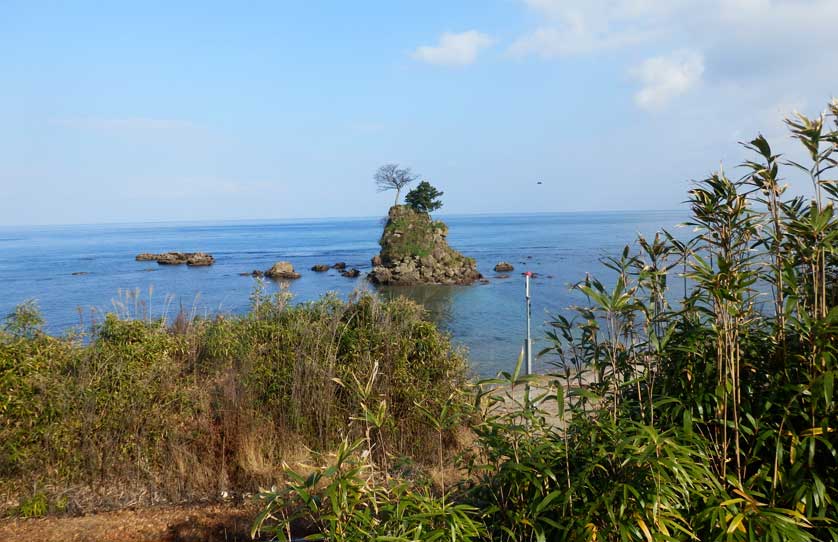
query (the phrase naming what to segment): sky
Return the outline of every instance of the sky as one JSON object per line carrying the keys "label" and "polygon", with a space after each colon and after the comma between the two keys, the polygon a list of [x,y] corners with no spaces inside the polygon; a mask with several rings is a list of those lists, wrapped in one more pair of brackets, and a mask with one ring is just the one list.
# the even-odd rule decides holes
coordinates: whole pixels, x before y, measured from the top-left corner
{"label": "sky", "polygon": [[[838,0],[509,0],[164,2],[0,1],[0,225],[379,216],[385,214],[393,194],[376,192],[372,176],[380,165],[393,162],[410,168],[444,192],[442,214],[535,212],[678,208],[691,182],[723,167],[731,177],[745,173],[735,168],[748,156],[739,144],[762,132],[779,151],[797,156],[781,120],[795,111],[816,116],[838,91]],[[807,184],[789,173],[794,190],[805,192]]]}

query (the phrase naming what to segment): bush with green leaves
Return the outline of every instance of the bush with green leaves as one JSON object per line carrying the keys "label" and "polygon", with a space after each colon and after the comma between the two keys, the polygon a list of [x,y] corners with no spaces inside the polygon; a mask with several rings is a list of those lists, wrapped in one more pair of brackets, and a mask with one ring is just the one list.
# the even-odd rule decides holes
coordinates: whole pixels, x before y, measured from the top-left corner
{"label": "bush with green leaves", "polygon": [[[561,442],[570,449],[565,465],[569,480],[555,501],[564,503],[557,524],[589,521],[599,540],[699,539],[704,540],[838,540],[838,416],[834,396],[838,334],[838,309],[830,296],[838,252],[838,222],[833,214],[838,188],[832,179],[838,153],[838,102],[833,102],[825,114],[813,119],[801,115],[787,122],[792,136],[802,144],[811,162],[806,165],[782,159],[761,135],[745,145],[756,157],[744,164],[745,175],[734,181],[723,170],[695,184],[688,197],[694,236],[685,240],[664,231],[651,240],[639,238],[636,253],[627,246],[620,257],[604,261],[613,278],[609,285],[590,276],[575,287],[589,302],[575,309],[576,318],[556,317],[545,356],[553,356],[570,410]],[[812,183],[812,198],[782,199],[785,188],[780,179],[797,171]],[[654,440],[654,462],[625,477],[621,473],[645,455],[637,434]],[[652,506],[658,520],[651,522],[639,509],[625,516],[641,500]],[[577,524],[575,535],[565,528],[557,539],[584,539],[584,525]],[[678,450],[674,469],[661,468],[669,450]],[[624,482],[628,484],[614,509],[607,504]],[[663,513],[677,513],[675,524],[660,523]]]}

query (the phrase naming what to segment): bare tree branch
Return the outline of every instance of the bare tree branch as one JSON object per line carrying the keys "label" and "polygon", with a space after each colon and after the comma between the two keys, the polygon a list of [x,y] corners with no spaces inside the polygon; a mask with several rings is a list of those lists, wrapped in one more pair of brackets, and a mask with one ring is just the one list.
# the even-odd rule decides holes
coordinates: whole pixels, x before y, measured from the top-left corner
{"label": "bare tree branch", "polygon": [[402,188],[418,179],[419,175],[414,174],[410,168],[399,168],[399,164],[385,164],[378,169],[374,176],[375,183],[378,187],[379,192],[391,190],[396,190],[394,206],[398,204],[399,199]]}

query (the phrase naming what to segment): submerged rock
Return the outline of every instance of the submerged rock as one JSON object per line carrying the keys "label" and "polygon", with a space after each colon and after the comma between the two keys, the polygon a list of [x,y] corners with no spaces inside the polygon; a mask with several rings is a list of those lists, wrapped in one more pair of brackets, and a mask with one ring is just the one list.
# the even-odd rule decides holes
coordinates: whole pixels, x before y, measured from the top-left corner
{"label": "submerged rock", "polygon": [[286,261],[282,261],[274,264],[269,270],[265,271],[264,275],[270,278],[279,279],[295,279],[300,278],[301,275],[295,271],[292,264]]}
{"label": "submerged rock", "polygon": [[342,270],[346,269],[347,265],[345,262],[337,262],[331,267],[334,269],[338,270]]}
{"label": "submerged rock", "polygon": [[417,212],[407,206],[397,205],[390,208],[388,219],[379,243],[381,247],[380,253],[372,262],[374,266],[368,277],[373,283],[403,285],[427,283],[432,284],[469,284],[483,277],[477,270],[475,260],[464,256],[449,246],[446,239],[448,232],[447,226],[442,221],[433,221],[427,213]]}
{"label": "submerged rock", "polygon": [[502,273],[506,273],[514,271],[514,267],[511,263],[507,262],[499,262],[494,268],[495,273],[496,272]]}
{"label": "submerged rock", "polygon": [[311,270],[316,272],[320,272],[320,273],[328,271],[331,267],[329,265],[321,264],[317,264],[312,267]]}
{"label": "submerged rock", "polygon": [[348,278],[356,278],[360,275],[360,271],[356,268],[352,268],[341,272],[341,275]]}

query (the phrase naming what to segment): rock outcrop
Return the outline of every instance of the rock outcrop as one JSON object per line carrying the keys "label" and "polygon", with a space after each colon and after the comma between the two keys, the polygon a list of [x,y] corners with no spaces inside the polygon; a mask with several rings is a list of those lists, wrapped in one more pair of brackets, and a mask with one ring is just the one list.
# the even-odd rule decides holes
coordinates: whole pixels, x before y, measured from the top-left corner
{"label": "rock outcrop", "polygon": [[360,275],[360,271],[356,268],[351,268],[340,272],[343,277],[352,278],[356,278]]}
{"label": "rock outcrop", "polygon": [[215,261],[213,256],[209,254],[203,253],[196,253],[189,256],[186,262],[188,266],[208,266],[213,265]]}
{"label": "rock outcrop", "polygon": [[403,285],[427,283],[432,284],[469,284],[483,277],[477,270],[474,259],[466,257],[450,247],[446,239],[448,232],[447,226],[439,221],[433,221],[427,213],[416,212],[408,206],[397,205],[390,208],[387,222],[380,240],[381,252],[373,261],[374,267],[368,277],[373,283]]}
{"label": "rock outcrop", "polygon": [[513,271],[515,267],[511,263],[505,262],[499,262],[494,268],[495,272],[507,273]]}
{"label": "rock outcrop", "polygon": [[275,279],[295,279],[300,278],[301,275],[295,271],[292,264],[286,261],[282,261],[276,263],[268,270],[263,274],[267,277]]}
{"label": "rock outcrop", "polygon": [[135,258],[136,261],[155,261],[161,265],[177,265],[186,264],[190,266],[208,266],[214,264],[214,257],[210,254],[202,252],[187,253],[181,252],[158,253],[160,254],[150,253],[144,253],[138,254]]}
{"label": "rock outcrop", "polygon": [[322,272],[326,272],[331,268],[329,265],[321,264],[315,264],[311,269],[312,271],[322,273]]}

